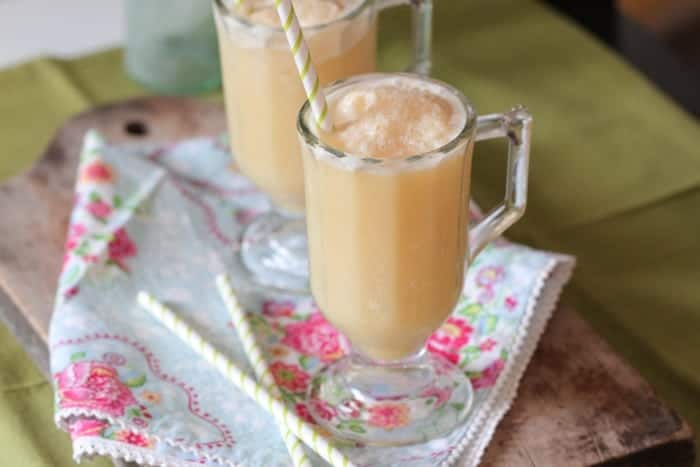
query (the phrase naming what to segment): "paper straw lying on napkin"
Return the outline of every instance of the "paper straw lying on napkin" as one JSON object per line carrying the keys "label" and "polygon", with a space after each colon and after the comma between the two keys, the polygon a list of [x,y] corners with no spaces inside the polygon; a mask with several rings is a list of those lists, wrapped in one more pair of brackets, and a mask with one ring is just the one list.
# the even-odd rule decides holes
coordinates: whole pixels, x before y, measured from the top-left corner
{"label": "paper straw lying on napkin", "polygon": [[161,323],[187,344],[193,351],[202,357],[242,391],[271,413],[279,425],[287,427],[292,433],[313,449],[325,460],[335,467],[355,467],[346,456],[333,446],[312,426],[304,421],[297,415],[289,410],[285,404],[271,395],[263,386],[252,379],[229,359],[218,351],[183,321],[173,312],[146,292],[140,291],[137,297],[139,304]]}
{"label": "paper straw lying on napkin", "polygon": [[[251,327],[244,310],[242,310],[235,295],[233,288],[225,275],[219,275],[216,280],[218,290],[226,306],[250,363],[258,380],[270,393],[275,398],[281,400],[281,395],[267,364],[263,354],[256,341]],[[312,467],[297,437],[294,436],[288,428],[282,426],[282,436],[295,467]]]}

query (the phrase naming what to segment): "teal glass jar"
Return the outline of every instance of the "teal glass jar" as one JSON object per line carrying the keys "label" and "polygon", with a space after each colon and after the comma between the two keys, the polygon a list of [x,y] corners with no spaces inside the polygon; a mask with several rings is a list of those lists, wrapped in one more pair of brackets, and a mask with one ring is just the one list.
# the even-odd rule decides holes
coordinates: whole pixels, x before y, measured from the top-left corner
{"label": "teal glass jar", "polygon": [[156,92],[167,94],[190,94],[217,88],[221,83],[219,57],[215,27],[212,14],[211,2],[204,0],[125,0],[126,31],[125,64],[128,74],[139,83]]}

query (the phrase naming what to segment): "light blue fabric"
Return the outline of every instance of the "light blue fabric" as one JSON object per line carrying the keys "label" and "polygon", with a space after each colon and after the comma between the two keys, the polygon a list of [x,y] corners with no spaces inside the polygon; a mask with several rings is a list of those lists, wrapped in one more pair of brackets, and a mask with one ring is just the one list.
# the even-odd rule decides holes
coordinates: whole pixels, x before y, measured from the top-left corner
{"label": "light blue fabric", "polygon": [[[247,278],[236,252],[243,222],[269,207],[266,201],[245,178],[228,170],[230,158],[227,146],[217,139],[190,140],[165,147],[107,146],[95,132],[87,135],[78,176],[76,202],[68,235],[66,256],[50,331],[51,365],[56,393],[56,417],[60,425],[71,432],[76,457],[93,453],[170,465],[235,465],[272,466],[291,465],[274,420],[135,304],[138,290],[147,290],[179,312],[190,325],[252,374],[214,283],[216,274],[229,273],[245,308],[259,318],[254,330],[270,362],[279,361],[311,374],[322,366],[321,360],[301,344],[286,344],[283,357],[272,351],[290,340],[294,322],[308,326],[317,310],[309,298],[290,300],[256,288]],[[572,267],[571,258],[533,250],[500,240],[479,255],[465,280],[465,294],[447,324],[431,338],[432,350],[458,362],[477,388],[475,405],[467,424],[445,439],[409,449],[373,449],[342,447],[357,465],[435,465],[456,460],[460,453],[466,466],[478,461],[495,427],[513,399],[518,382]],[[285,400],[294,405],[304,402],[302,394],[285,393]],[[268,310],[286,306],[291,308],[278,316]],[[315,466],[324,462],[312,454]]]}

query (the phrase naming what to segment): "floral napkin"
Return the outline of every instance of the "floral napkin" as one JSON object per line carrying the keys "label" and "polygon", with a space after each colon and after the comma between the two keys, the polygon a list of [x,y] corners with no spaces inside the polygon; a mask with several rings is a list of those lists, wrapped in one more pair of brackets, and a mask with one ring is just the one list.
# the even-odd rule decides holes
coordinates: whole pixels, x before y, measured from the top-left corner
{"label": "floral napkin", "polygon": [[[51,365],[55,389],[56,423],[72,437],[75,458],[98,454],[153,465],[289,466],[290,460],[273,419],[137,306],[135,297],[138,290],[147,290],[176,310],[202,335],[252,374],[244,352],[216,290],[214,276],[227,273],[251,319],[256,338],[262,346],[285,402],[311,424],[304,394],[311,377],[319,368],[345,353],[344,340],[324,318],[310,298],[291,299],[274,295],[250,282],[237,254],[243,224],[269,207],[263,196],[243,177],[231,171],[228,146],[220,139],[195,139],[168,145],[107,146],[96,132],[87,133],[77,177],[75,200],[50,331]],[[409,448],[374,448],[336,444],[359,466],[477,465],[496,426],[514,399],[518,384],[562,288],[573,270],[574,258],[535,250],[499,239],[480,254],[467,273],[463,295],[453,314],[428,342],[428,349],[461,366],[476,390],[474,407],[466,424],[447,437]],[[409,421],[411,411],[397,403],[374,407],[369,418],[345,421],[344,430],[398,429]],[[449,415],[448,395],[435,391],[430,401]],[[328,407],[316,407],[331,420],[337,415]],[[313,465],[323,465],[322,459],[309,452]]]}

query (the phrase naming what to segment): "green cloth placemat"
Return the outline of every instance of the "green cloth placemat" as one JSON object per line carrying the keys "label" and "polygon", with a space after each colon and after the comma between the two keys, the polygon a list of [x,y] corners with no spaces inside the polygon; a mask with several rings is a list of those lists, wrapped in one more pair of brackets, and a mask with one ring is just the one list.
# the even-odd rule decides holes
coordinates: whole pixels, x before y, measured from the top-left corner
{"label": "green cloth placemat", "polygon": [[[9,331],[0,324],[0,402],[0,444],[3,450],[0,465],[7,466],[37,467],[52,466],[66,466],[73,465],[71,447],[68,437],[57,430],[53,420],[53,391],[51,386],[42,376]],[[96,459],[86,464],[92,467],[106,467],[112,465],[107,459]]]}
{"label": "green cloth placemat", "polygon": [[0,71],[0,140],[2,144],[0,151],[0,180],[29,167],[42,152],[55,130],[68,118],[97,104],[144,94],[144,90],[128,79],[123,70],[121,50],[91,55],[74,61],[42,58],[11,69]]}
{"label": "green cloth placemat", "polygon": [[[535,116],[528,214],[508,235],[518,241],[578,255],[579,267],[566,296],[623,355],[627,357],[700,433],[700,346],[696,343],[700,330],[700,152],[695,145],[700,138],[700,125],[661,94],[638,73],[586,33],[536,2],[517,0],[495,0],[488,2],[436,0],[434,35],[434,75],[461,88],[481,113],[501,111],[518,102],[527,105]],[[67,117],[100,103],[146,93],[124,76],[120,51],[109,51],[70,61],[43,59],[0,72],[0,180],[28,167],[41,152],[55,130]],[[0,367],[0,444],[16,446],[10,452],[18,461],[7,465],[67,465],[68,438],[52,428],[50,387],[35,373],[19,371],[30,363],[13,344],[6,344]],[[502,195],[505,150],[501,144],[482,143],[476,147],[473,188],[476,197],[485,207],[496,203]],[[381,29],[382,69],[401,69],[406,63],[406,12],[383,14]]]}

